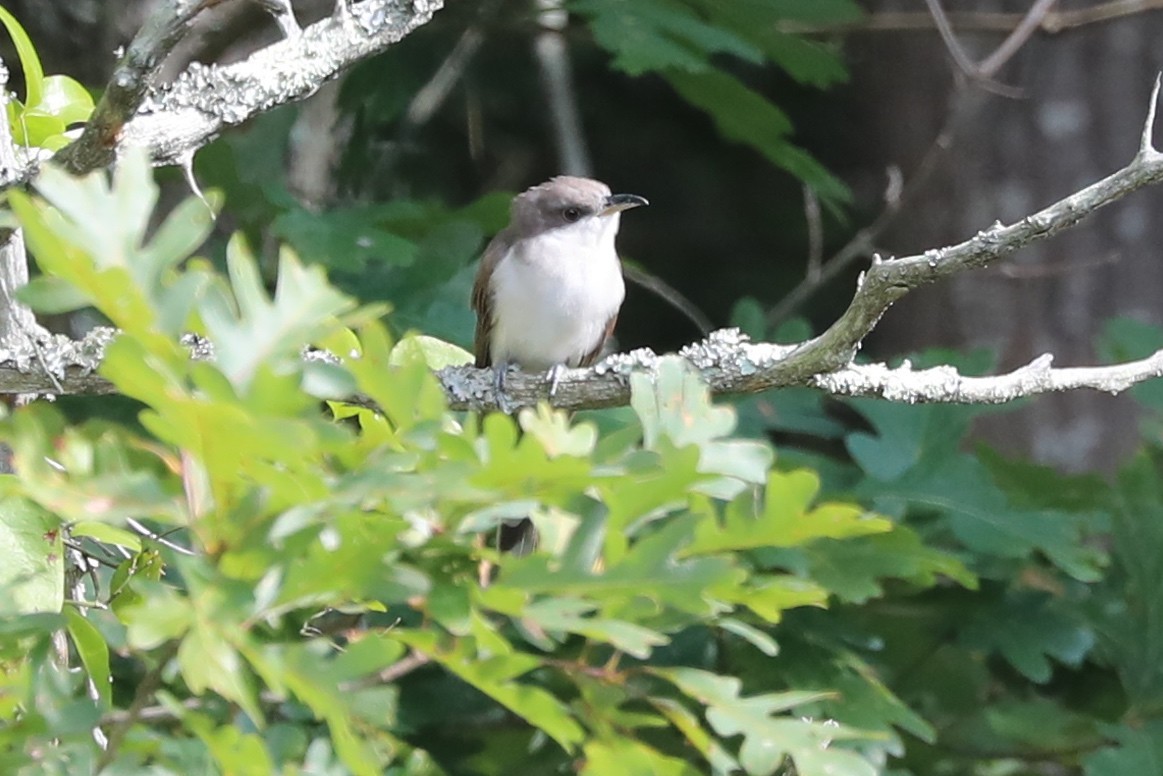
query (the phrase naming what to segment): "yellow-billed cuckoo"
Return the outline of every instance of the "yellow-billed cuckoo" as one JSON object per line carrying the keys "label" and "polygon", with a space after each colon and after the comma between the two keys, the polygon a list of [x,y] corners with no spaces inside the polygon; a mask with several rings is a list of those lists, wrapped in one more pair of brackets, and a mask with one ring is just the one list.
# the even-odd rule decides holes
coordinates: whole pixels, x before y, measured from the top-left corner
{"label": "yellow-billed cuckoo", "polygon": [[[472,293],[472,306],[477,316],[474,348],[477,368],[494,367],[498,402],[505,411],[504,382],[506,369],[512,364],[528,371],[548,370],[552,397],[562,368],[588,366],[596,360],[614,328],[625,293],[621,265],[614,245],[622,210],[648,204],[645,198],[630,194],[613,194],[606,184],[587,178],[559,176],[517,195],[512,202],[509,225],[490,242],[482,257]],[[532,527],[527,519],[521,525],[502,527],[501,548],[531,549]]]}

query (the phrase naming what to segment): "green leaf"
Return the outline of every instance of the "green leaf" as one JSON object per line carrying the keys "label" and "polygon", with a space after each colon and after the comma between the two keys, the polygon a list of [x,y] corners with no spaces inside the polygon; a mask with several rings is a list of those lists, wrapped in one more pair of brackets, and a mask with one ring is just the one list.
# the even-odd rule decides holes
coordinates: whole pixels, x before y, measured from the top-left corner
{"label": "green leaf", "polygon": [[197,713],[185,713],[182,718],[184,725],[190,730],[206,745],[222,772],[238,776],[261,776],[275,772],[262,738],[254,733],[243,731],[233,724],[216,725],[210,716]]}
{"label": "green leaf", "polygon": [[1163,767],[1163,721],[1154,719],[1141,726],[1137,724],[1110,725],[1107,729],[1107,735],[1115,741],[1115,745],[1103,748],[1085,758],[1083,763],[1085,776],[1129,776],[1133,774],[1148,774],[1159,773]]}
{"label": "green leaf", "polygon": [[790,120],[779,108],[732,76],[720,70],[697,72],[671,69],[663,73],[664,77],[686,101],[706,112],[713,120],[720,133],[727,139],[741,143],[758,151],[773,164],[785,170],[812,187],[824,203],[833,208],[850,202],[851,196],[846,186],[832,175],[809,154],[787,142],[792,130]]}
{"label": "green leaf", "polygon": [[519,422],[523,431],[539,441],[548,456],[552,458],[561,455],[584,457],[592,455],[597,438],[597,432],[592,424],[582,422],[570,428],[570,414],[553,408],[544,403],[539,403],[536,408],[523,408],[519,415]]}
{"label": "green leaf", "polygon": [[0,501],[0,615],[40,612],[60,612],[63,603],[65,564],[61,532],[62,528],[59,519],[32,502],[19,498],[9,496]]}
{"label": "green leaf", "polygon": [[42,101],[44,76],[40,61],[35,48],[25,30],[11,13],[0,5],[0,21],[4,26],[12,39],[17,52],[26,88],[25,104],[34,105]]}
{"label": "green leaf", "polygon": [[59,277],[48,275],[42,275],[33,278],[25,285],[17,290],[17,298],[37,311],[50,314],[59,314],[76,310],[88,306],[90,298],[88,294],[78,289],[76,285]]}
{"label": "green leaf", "polygon": [[889,533],[865,537],[860,541],[820,540],[804,550],[809,564],[811,577],[842,599],[854,603],[861,603],[884,594],[884,582],[890,579],[901,579],[923,587],[931,587],[941,578],[948,578],[970,589],[977,589],[977,579],[955,555],[924,544],[916,533],[904,526],[897,526]]}
{"label": "green leaf", "polygon": [[1051,658],[1071,667],[1079,666],[1095,645],[1095,635],[1092,628],[1076,614],[1053,602],[1048,595],[1030,593],[1022,595],[1013,594],[993,607],[982,607],[961,633],[960,641],[970,649],[997,651],[1016,669],[1033,682],[1044,683],[1052,678]]}
{"label": "green leaf", "polygon": [[[344,674],[344,664],[333,666],[319,659],[316,645],[309,644],[287,647],[280,644],[268,644],[259,649],[242,641],[241,646],[247,659],[255,670],[276,693],[291,692],[327,724],[331,742],[348,770],[362,776],[372,776],[383,772],[380,760],[369,741],[358,734],[357,721],[353,717],[353,694],[343,692],[339,684],[354,677]],[[394,660],[399,654],[393,651],[385,654],[385,660]],[[393,749],[396,742],[389,742]]]}
{"label": "green leaf", "polygon": [[959,441],[975,411],[960,407],[912,406],[860,400],[854,403],[876,428],[876,434],[854,433],[848,439],[848,450],[870,476],[853,491],[858,498],[880,498],[879,508],[900,512],[906,504],[922,514],[938,515],[942,525],[966,547],[984,559],[991,557],[1021,559],[1036,553],[1043,553],[1053,564],[1080,581],[1098,580],[1106,558],[1100,548],[1083,540],[1094,528],[1092,514],[1059,509],[1025,508],[1011,502],[980,460],[958,449]]}
{"label": "green leaf", "polygon": [[94,689],[97,694],[99,704],[104,711],[111,707],[112,682],[109,664],[109,649],[104,637],[88,620],[77,611],[75,607],[70,606],[65,609],[68,630],[77,653],[80,657]]}
{"label": "green leaf", "polygon": [[717,773],[729,773],[739,770],[739,764],[714,737],[705,730],[697,717],[681,703],[671,698],[651,697],[648,701],[657,709],[682,733],[685,738],[707,761]]}
{"label": "green leaf", "polygon": [[588,18],[596,41],[614,55],[613,66],[634,77],[648,71],[675,68],[693,71],[706,70],[711,54],[726,53],[757,64],[763,59],[760,50],[750,42],[724,27],[706,23],[688,7],[665,0],[580,0],[570,3],[571,10]]}
{"label": "green leaf", "polygon": [[290,251],[284,249],[280,254],[278,282],[273,300],[267,298],[253,257],[237,235],[230,243],[227,258],[237,310],[231,309],[221,297],[209,295],[198,305],[208,333],[215,345],[216,363],[237,389],[245,392],[262,366],[272,366],[276,356],[297,360],[299,350],[334,324],[334,317],[350,309],[354,302],[329,287],[320,268],[303,266]]}
{"label": "green leaf", "polygon": [[723,480],[708,480],[699,490],[720,498],[731,498],[745,487],[744,483],[760,483],[764,481],[773,456],[769,446],[748,440],[726,439],[735,429],[736,417],[733,408],[713,406],[709,391],[699,375],[686,360],[676,356],[660,358],[654,380],[641,373],[631,374],[631,405],[642,423],[645,448],[668,454],[671,446],[682,448],[693,445],[699,448],[698,472],[723,476]]}
{"label": "green leaf", "polygon": [[580,773],[590,776],[605,776],[612,773],[621,776],[695,776],[700,772],[684,761],[662,753],[640,742],[629,739],[613,739],[609,741],[590,741],[584,747],[585,763]]}
{"label": "green leaf", "polygon": [[521,613],[524,618],[536,623],[545,630],[575,633],[596,641],[607,643],[639,659],[647,659],[655,647],[668,643],[668,639],[661,634],[647,628],[628,622],[591,616],[598,608],[598,604],[575,598],[554,596],[523,607]]}
{"label": "green leaf", "polygon": [[388,363],[393,366],[401,366],[418,361],[425,364],[430,370],[437,371],[446,367],[472,364],[475,356],[462,348],[437,338],[424,335],[412,335],[403,338],[392,348]]}
{"label": "green leaf", "polygon": [[819,478],[808,470],[799,470],[788,473],[770,471],[763,510],[759,515],[753,514],[751,497],[743,495],[724,511],[722,523],[706,519],[697,526],[695,539],[684,552],[689,555],[716,553],[732,550],[773,547],[794,547],[825,538],[838,539],[888,532],[893,525],[883,518],[870,515],[854,505],[828,503],[809,509],[819,490]]}
{"label": "green leaf", "polygon": [[62,147],[71,140],[63,134],[71,125],[87,121],[94,108],[94,102],[88,91],[78,82],[71,78],[61,75],[51,75],[42,80],[42,98],[37,102],[29,102],[23,112],[21,119],[25,142],[30,145],[51,149]]}
{"label": "green leaf", "polygon": [[408,265],[415,262],[418,248],[415,243],[383,228],[380,222],[382,206],[357,208],[338,208],[319,213],[296,209],[282,213],[274,221],[273,228],[275,235],[285,239],[306,262],[322,264],[330,268],[357,271],[363,270],[368,264],[382,262],[394,265]]}
{"label": "green leaf", "polygon": [[88,520],[84,520],[73,523],[69,530],[70,535],[74,537],[89,537],[101,542],[121,546],[139,553],[142,548],[141,539],[139,535],[125,529],[106,523]]}
{"label": "green leaf", "polygon": [[767,656],[772,657],[776,656],[779,651],[777,643],[766,633],[736,618],[722,618],[717,622],[721,628],[742,638],[751,644]]}
{"label": "green leaf", "polygon": [[739,696],[741,684],[738,679],[689,668],[651,668],[651,672],[672,683],[690,697],[707,706],[706,719],[717,734],[725,739],[741,734],[744,738],[739,754],[739,762],[747,773],[765,776],[775,773],[788,757],[795,763],[797,773],[821,776],[828,774],[851,774],[855,776],[873,776],[876,772],[871,763],[854,753],[830,747],[834,741],[858,738],[871,738],[870,734],[835,724],[825,724],[784,716],[783,712],[826,698],[828,694],[790,692],[744,697]]}
{"label": "green leaf", "polygon": [[487,656],[477,655],[470,639],[459,639],[450,647],[438,648],[434,632],[396,631],[393,637],[430,657],[456,675],[507,708],[533,726],[542,730],[568,752],[573,752],[585,737],[585,731],[571,716],[568,709],[552,694],[536,686],[520,683],[515,679],[541,665],[539,660],[517,652]]}

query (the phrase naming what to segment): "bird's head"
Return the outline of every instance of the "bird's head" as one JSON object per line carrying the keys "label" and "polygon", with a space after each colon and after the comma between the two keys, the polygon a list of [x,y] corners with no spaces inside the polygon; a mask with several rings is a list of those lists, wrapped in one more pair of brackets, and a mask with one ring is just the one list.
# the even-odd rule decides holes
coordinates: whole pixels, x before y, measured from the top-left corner
{"label": "bird's head", "polygon": [[646,198],[631,194],[613,194],[606,184],[591,179],[569,176],[559,176],[531,188],[514,198],[511,214],[511,222],[521,237],[532,237],[553,231],[577,240],[581,244],[597,245],[607,240],[611,242],[618,229],[620,213],[624,210],[648,204]]}

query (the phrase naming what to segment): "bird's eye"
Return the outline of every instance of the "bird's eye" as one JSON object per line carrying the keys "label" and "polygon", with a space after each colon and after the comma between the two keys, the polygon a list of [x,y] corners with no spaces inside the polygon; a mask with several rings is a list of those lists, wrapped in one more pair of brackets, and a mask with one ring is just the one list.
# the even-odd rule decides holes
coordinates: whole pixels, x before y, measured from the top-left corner
{"label": "bird's eye", "polygon": [[572,223],[577,221],[582,217],[582,212],[579,208],[570,206],[563,209],[562,216],[566,221]]}

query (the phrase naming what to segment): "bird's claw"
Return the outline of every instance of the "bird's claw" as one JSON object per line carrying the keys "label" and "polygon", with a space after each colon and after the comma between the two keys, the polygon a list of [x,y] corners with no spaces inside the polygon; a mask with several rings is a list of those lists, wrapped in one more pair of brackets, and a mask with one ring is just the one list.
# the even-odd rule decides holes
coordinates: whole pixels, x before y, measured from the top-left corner
{"label": "bird's claw", "polygon": [[515,407],[510,403],[505,391],[504,385],[506,373],[509,365],[507,361],[494,365],[494,389],[497,405],[501,412],[508,415],[512,414]]}

